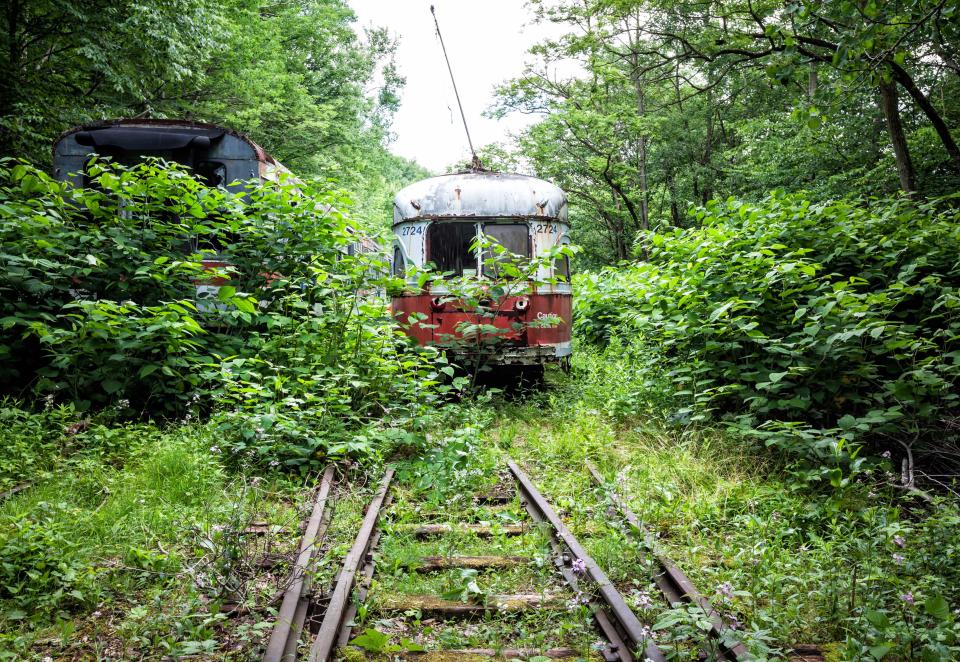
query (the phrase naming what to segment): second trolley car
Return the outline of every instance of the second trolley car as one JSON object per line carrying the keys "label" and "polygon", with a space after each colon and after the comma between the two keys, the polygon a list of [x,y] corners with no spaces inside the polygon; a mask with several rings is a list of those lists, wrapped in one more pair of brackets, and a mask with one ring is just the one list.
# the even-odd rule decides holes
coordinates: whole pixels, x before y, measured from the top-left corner
{"label": "second trolley car", "polygon": [[[422,268],[432,265],[433,270],[451,276],[484,274],[484,254],[477,241],[481,234],[501,244],[510,253],[524,259],[541,256],[549,249],[569,243],[567,198],[561,188],[541,179],[520,175],[475,170],[421,180],[399,191],[394,199],[394,222],[393,267],[395,276],[405,276],[410,266]],[[568,366],[571,355],[571,292],[569,256],[562,256],[542,268],[526,287],[512,287],[516,295],[507,297],[484,323],[503,329],[502,341],[490,358],[489,365],[542,367],[550,362]],[[456,336],[462,324],[475,322],[476,314],[452,300],[442,281],[436,280],[421,289],[415,277],[409,278],[404,293],[392,298],[393,313],[404,322],[414,315],[422,322],[410,325],[407,332],[421,344],[442,344],[442,339]],[[541,326],[532,323],[547,316],[560,322]]]}

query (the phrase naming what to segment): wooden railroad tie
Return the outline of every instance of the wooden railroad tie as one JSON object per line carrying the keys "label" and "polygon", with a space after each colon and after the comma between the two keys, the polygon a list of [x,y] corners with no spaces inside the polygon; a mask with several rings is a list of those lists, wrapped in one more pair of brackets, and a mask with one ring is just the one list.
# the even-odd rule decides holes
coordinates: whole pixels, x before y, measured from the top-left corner
{"label": "wooden railroad tie", "polygon": [[455,600],[448,600],[430,595],[396,595],[386,596],[377,602],[376,607],[382,612],[404,612],[410,610],[418,610],[423,613],[442,615],[467,615],[494,612],[513,612],[533,610],[561,610],[566,608],[567,601],[557,596],[534,594],[520,594],[516,595],[490,595],[482,602],[463,602]]}
{"label": "wooden railroad tie", "polygon": [[514,556],[452,556],[446,557],[436,556],[421,557],[413,569],[419,572],[431,572],[457,568],[474,569],[483,569],[515,567],[529,563],[529,558]]}

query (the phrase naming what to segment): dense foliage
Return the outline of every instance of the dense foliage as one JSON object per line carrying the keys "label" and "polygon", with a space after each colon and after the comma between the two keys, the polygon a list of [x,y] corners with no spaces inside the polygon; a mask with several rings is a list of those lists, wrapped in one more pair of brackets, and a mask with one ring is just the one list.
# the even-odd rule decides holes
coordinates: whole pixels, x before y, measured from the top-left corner
{"label": "dense foliage", "polygon": [[355,18],[345,0],[300,0],[285,2],[188,0],[110,1],[14,0],[0,15],[0,155],[27,159],[41,167],[49,165],[51,142],[63,131],[82,122],[119,117],[175,118],[219,123],[247,134],[300,176],[335,177],[341,186],[366,193],[357,212],[366,218],[379,217],[390,208],[384,200],[385,190],[421,175],[424,170],[384,150],[403,80],[394,61],[396,42],[384,28],[368,27],[360,38],[354,29]]}
{"label": "dense foliage", "polygon": [[[762,199],[770,189],[805,190],[812,196],[887,195],[900,188],[926,197],[952,193],[960,182],[960,153],[956,145],[960,88],[958,3],[921,0],[893,3],[815,2],[687,2],[683,0],[536,0],[532,4],[540,20],[554,24],[562,35],[532,48],[532,63],[523,76],[502,86],[494,114],[517,112],[541,117],[507,151],[505,162],[523,162],[537,174],[555,182],[571,195],[573,241],[584,247],[581,265],[598,266],[629,258],[634,237],[648,229],[696,223],[686,210],[715,198]],[[495,157],[505,152],[502,146],[489,151]]]}
{"label": "dense foliage", "polygon": [[947,200],[922,204],[888,200],[873,204],[811,203],[800,196],[774,195],[762,203],[712,202],[696,213],[697,227],[644,235],[641,246],[648,260],[633,267],[584,276],[578,283],[576,330],[585,341],[616,344],[614,355],[625,352],[636,374],[628,376],[637,399],[668,407],[677,421],[703,420],[709,413],[759,427],[754,435],[825,462],[848,444],[868,440],[887,448],[894,439],[905,446],[934,441],[943,452],[956,435],[960,373],[960,263],[960,216]]}
{"label": "dense foliage", "polygon": [[363,229],[341,212],[351,202],[340,193],[315,189],[305,182],[252,185],[240,196],[205,187],[181,170],[148,164],[129,169],[102,164],[92,166],[93,186],[83,189],[57,182],[29,166],[7,163],[0,171],[0,353],[5,393],[76,404],[80,409],[119,407],[125,415],[190,417],[216,408],[226,429],[225,444],[255,460],[307,465],[329,453],[371,451],[357,426],[388,413],[410,414],[431,401],[431,357],[412,351],[376,296],[386,269],[377,254],[354,249],[364,237]]}

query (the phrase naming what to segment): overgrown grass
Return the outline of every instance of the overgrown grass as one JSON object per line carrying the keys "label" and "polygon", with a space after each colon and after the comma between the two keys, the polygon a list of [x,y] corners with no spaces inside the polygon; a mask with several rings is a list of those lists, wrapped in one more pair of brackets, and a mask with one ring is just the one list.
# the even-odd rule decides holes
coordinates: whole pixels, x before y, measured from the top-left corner
{"label": "overgrown grass", "polygon": [[[0,503],[0,658],[17,659],[44,654],[125,658],[131,656],[211,652],[220,647],[223,619],[217,605],[240,599],[251,602],[277,589],[239,575],[241,566],[261,543],[256,536],[244,536],[243,529],[254,519],[266,523],[279,541],[298,537],[298,484],[283,478],[253,479],[227,474],[217,453],[210,451],[217,438],[206,426],[183,426],[162,430],[148,426],[94,427],[76,436],[77,452],[51,464],[51,472],[34,474],[36,484]],[[115,449],[105,457],[103,443],[106,438]],[[289,551],[278,541],[275,552]]]}
{"label": "overgrown grass", "polygon": [[[658,426],[649,419],[625,418],[616,426],[574,382],[529,404],[507,406],[491,437],[512,455],[526,465],[547,496],[564,511],[568,521],[585,527],[589,522],[610,527],[608,535],[584,538],[584,544],[638,607],[657,594],[644,567],[645,554],[636,536],[623,536],[624,525],[602,491],[594,486],[583,464],[589,458],[626,499],[645,524],[660,537],[660,545],[721,610],[740,621],[742,635],[756,654],[773,655],[798,643],[833,643],[841,659],[915,659],[947,659],[960,653],[956,606],[960,604],[960,569],[949,559],[960,550],[960,511],[957,502],[939,497],[931,505],[886,484],[880,468],[840,488],[813,488],[763,448],[751,448],[741,440],[710,429]],[[649,623],[674,639],[690,624],[661,608],[641,609]]]}

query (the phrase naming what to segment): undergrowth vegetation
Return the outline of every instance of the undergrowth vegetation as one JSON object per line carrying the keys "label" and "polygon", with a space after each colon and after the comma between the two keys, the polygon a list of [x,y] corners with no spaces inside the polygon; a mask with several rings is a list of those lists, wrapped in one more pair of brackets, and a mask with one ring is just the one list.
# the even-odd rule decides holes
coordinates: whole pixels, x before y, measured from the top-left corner
{"label": "undergrowth vegetation", "polygon": [[[605,492],[616,489],[657,539],[658,551],[672,559],[731,622],[756,659],[782,659],[795,643],[821,643],[828,660],[949,660],[960,656],[960,574],[952,558],[960,551],[960,510],[955,500],[939,496],[932,504],[884,484],[878,467],[841,486],[815,489],[792,476],[789,464],[759,445],[744,444],[740,437],[702,426],[673,427],[646,415],[611,418],[597,406],[596,393],[580,395],[581,380],[610,375],[592,358],[574,361],[579,378],[527,403],[507,406],[487,436],[504,451],[527,466],[547,498],[565,513],[565,520],[574,531],[597,530],[581,540],[653,632],[657,642],[678,659],[691,659],[701,638],[702,615],[696,609],[669,609],[649,575],[656,568],[641,537],[632,533]],[[608,482],[602,489],[594,484],[583,465],[587,459],[595,463]]]}
{"label": "undergrowth vegetation", "polygon": [[636,248],[642,260],[632,265],[581,276],[577,281],[575,329],[585,353],[602,352],[594,359],[609,366],[593,385],[599,406],[616,417],[650,412],[678,424],[722,420],[774,447],[808,460],[838,485],[861,444],[905,458],[911,471],[916,450],[944,459],[950,458],[958,436],[960,358],[960,217],[951,199],[917,203],[906,200],[813,203],[799,195],[774,194],[760,203],[713,202],[694,212],[695,227],[643,234]]}
{"label": "undergrowth vegetation", "polygon": [[378,254],[363,251],[368,233],[345,214],[351,202],[344,194],[297,180],[251,185],[239,195],[205,187],[181,168],[153,163],[126,168],[105,162],[91,164],[87,189],[62,183],[29,166],[7,161],[0,166],[0,386],[8,396],[68,405],[80,411],[111,411],[114,418],[178,418],[186,422],[211,413],[233,462],[282,465],[305,470],[330,458],[374,454],[374,439],[416,419],[447,388],[437,383],[436,354],[413,347],[387,313],[380,292],[388,273]]}

